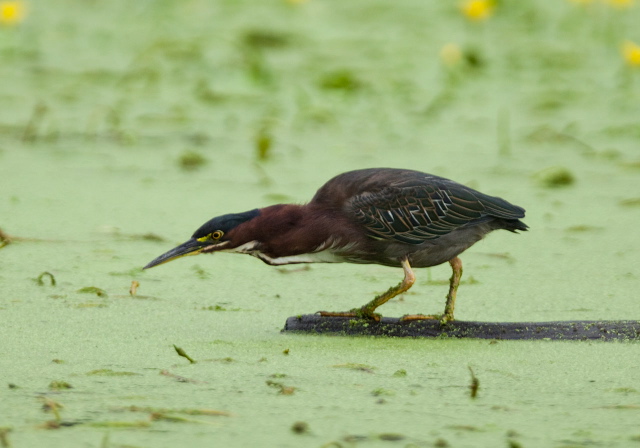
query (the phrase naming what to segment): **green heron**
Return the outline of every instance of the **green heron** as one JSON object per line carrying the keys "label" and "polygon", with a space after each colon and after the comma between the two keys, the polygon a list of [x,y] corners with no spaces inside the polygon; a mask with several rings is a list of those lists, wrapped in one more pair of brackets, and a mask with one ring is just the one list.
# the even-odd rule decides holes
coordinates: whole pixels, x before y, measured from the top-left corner
{"label": "green heron", "polygon": [[280,204],[241,213],[227,214],[212,219],[201,226],[189,240],[150,262],[144,269],[150,268],[183,256],[203,253],[226,252],[249,254],[270,265],[322,262],[342,262],[402,267],[405,273],[403,281],[359,308],[344,312],[318,312],[324,316],[358,317],[380,319],[374,311],[385,302],[409,289],[416,280],[412,268],[432,267],[448,261],[453,270],[443,315],[406,315],[403,319],[440,319],[444,322],[453,320],[456,294],[462,273],[460,254],[493,230],[504,229],[513,232],[527,230],[528,226],[518,219],[524,217],[525,210],[500,198],[486,195],[448,179],[417,171],[401,169],[375,168],[347,172],[334,177],[319,189],[307,205]]}

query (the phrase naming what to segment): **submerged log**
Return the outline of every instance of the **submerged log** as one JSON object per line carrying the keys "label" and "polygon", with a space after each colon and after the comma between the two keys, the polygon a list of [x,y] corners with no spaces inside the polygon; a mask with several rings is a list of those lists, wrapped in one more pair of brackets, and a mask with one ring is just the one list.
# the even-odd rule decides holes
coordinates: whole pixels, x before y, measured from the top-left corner
{"label": "submerged log", "polygon": [[370,336],[410,337],[417,338],[466,338],[512,340],[635,340],[640,339],[640,321],[566,321],[544,322],[489,322],[455,321],[444,324],[437,320],[424,320],[402,321],[398,318],[383,317],[379,322],[370,320],[340,317],[325,317],[315,314],[289,317],[282,332]]}

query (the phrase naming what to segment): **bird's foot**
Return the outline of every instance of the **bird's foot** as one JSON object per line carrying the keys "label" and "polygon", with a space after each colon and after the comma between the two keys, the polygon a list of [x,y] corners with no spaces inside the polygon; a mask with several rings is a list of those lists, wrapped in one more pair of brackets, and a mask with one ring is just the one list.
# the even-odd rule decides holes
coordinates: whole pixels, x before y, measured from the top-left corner
{"label": "bird's foot", "polygon": [[453,321],[454,319],[452,315],[445,314],[437,315],[431,315],[416,314],[412,315],[405,315],[400,318],[400,321],[426,320],[439,320],[441,324],[444,324]]}
{"label": "bird's foot", "polygon": [[382,316],[367,309],[363,308],[357,308],[349,311],[343,312],[335,312],[319,311],[315,314],[325,317],[344,317],[374,320],[379,322]]}
{"label": "bird's foot", "polygon": [[398,320],[403,321],[424,320],[438,320],[442,317],[439,315],[429,315],[417,314],[413,314],[411,315],[405,315],[403,316]]}
{"label": "bird's foot", "polygon": [[451,322],[455,320],[452,313],[445,313],[441,316],[440,320],[441,324],[445,324]]}

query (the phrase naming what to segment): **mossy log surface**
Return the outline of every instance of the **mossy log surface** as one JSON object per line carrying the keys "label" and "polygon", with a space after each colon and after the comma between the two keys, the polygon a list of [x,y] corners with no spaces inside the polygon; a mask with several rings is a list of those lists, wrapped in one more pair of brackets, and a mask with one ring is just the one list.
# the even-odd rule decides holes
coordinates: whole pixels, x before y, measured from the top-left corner
{"label": "mossy log surface", "polygon": [[325,317],[315,314],[289,317],[282,332],[290,333],[332,334],[354,336],[380,336],[426,338],[466,338],[512,340],[640,340],[640,321],[567,321],[545,322],[490,322],[456,321],[442,324],[437,320],[402,321],[398,318],[383,317],[379,322],[369,320],[339,317]]}

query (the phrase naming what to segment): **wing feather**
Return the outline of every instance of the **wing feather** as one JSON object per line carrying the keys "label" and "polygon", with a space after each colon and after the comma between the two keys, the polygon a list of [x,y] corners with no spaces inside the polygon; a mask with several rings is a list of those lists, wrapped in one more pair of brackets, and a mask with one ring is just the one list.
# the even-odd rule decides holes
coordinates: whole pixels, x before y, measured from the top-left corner
{"label": "wing feather", "polygon": [[364,192],[349,199],[345,205],[346,209],[366,230],[368,235],[374,239],[393,240],[409,244],[418,244],[435,239],[463,226],[482,222],[492,217],[515,220],[523,216],[523,210],[499,198],[488,196],[454,182],[439,178],[426,178],[423,184],[398,185],[388,186],[375,191]]}

